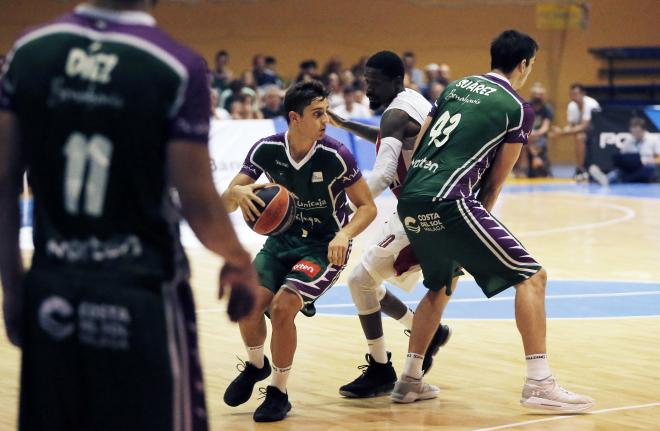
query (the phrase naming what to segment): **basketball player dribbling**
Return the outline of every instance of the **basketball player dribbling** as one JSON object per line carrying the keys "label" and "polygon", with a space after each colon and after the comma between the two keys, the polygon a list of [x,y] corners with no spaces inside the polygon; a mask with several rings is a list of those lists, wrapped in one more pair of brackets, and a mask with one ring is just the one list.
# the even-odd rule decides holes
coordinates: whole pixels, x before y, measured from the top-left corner
{"label": "basketball player dribbling", "polygon": [[[293,194],[297,209],[296,219],[289,230],[277,236],[269,237],[254,261],[262,288],[258,294],[255,308],[249,317],[238,324],[248,355],[248,360],[240,374],[227,388],[223,399],[229,406],[238,406],[250,399],[255,383],[271,375],[271,365],[263,353],[266,334],[265,311],[270,315],[272,329],[272,382],[266,389],[266,398],[253,414],[256,422],[268,422],[282,420],[291,408],[286,387],[297,343],[294,320],[300,310],[309,315],[313,314],[313,302],[334,284],[345,265],[350,253],[352,239],[366,228],[376,216],[376,208],[366,183],[350,151],[340,143],[324,135],[328,121],[328,93],[321,83],[313,81],[294,84],[285,95],[284,106],[289,126],[286,132],[261,139],[250,150],[240,171],[232,181],[224,194],[230,211],[240,208],[246,221],[260,216],[259,209],[265,204],[254,192],[264,185],[254,183],[264,173],[271,183],[281,184]],[[357,208],[349,222],[350,211],[347,196]]]}
{"label": "basketball player dribbling", "polygon": [[[372,245],[365,253],[360,264],[355,267],[348,279],[348,284],[368,344],[367,367],[358,378],[340,388],[340,394],[349,397],[371,397],[390,393],[396,381],[396,374],[385,346],[381,316],[381,310],[402,324],[408,331],[412,329],[413,313],[404,303],[383,286],[383,281],[387,280],[408,291],[414,288],[419,278],[420,268],[398,216],[395,211],[384,226],[377,244]],[[419,93],[403,87],[404,65],[399,56],[390,51],[381,51],[371,56],[366,63],[367,96],[373,110],[386,105],[379,128],[357,122],[345,120],[331,113],[333,123],[376,144],[377,155],[373,170],[367,181],[371,194],[376,197],[389,187],[397,199],[411,160],[415,139],[424,120],[433,106]],[[424,357],[424,373],[430,369],[434,355],[440,346],[446,343],[450,335],[449,326],[439,325]]]}

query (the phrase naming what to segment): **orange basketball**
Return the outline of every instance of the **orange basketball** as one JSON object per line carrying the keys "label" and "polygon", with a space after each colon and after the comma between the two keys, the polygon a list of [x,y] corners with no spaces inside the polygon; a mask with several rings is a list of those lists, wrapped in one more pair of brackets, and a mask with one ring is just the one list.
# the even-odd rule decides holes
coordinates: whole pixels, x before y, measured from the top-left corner
{"label": "orange basketball", "polygon": [[280,185],[274,185],[261,188],[254,193],[265,202],[265,207],[260,209],[261,214],[254,222],[248,221],[248,225],[257,233],[268,236],[281,234],[291,226],[295,218],[296,212],[296,208],[294,200],[285,187]]}

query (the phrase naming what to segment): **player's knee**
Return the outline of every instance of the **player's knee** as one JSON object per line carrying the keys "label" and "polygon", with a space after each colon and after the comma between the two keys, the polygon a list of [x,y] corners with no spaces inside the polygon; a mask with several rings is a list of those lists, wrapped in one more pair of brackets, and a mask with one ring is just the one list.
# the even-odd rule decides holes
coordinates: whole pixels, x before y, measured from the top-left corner
{"label": "player's knee", "polygon": [[270,311],[271,321],[273,325],[285,324],[294,320],[297,313],[300,309],[301,303],[299,296],[293,292],[286,290],[281,294],[276,296],[276,298],[271,302]]}
{"label": "player's knee", "polygon": [[370,314],[379,310],[380,306],[377,291],[379,284],[366,270],[361,263],[352,272],[349,276],[348,283],[352,298],[359,315]]}

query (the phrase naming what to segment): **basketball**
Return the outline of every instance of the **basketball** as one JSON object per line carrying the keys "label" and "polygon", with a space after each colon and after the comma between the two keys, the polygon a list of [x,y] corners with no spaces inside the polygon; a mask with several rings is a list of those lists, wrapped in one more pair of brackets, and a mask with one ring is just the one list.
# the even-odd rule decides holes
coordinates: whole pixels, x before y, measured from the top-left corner
{"label": "basketball", "polygon": [[259,234],[268,236],[281,234],[287,230],[292,224],[295,218],[296,212],[296,208],[294,200],[285,187],[280,185],[275,185],[262,188],[254,192],[265,202],[265,207],[260,209],[261,215],[254,221],[247,221],[250,228]]}

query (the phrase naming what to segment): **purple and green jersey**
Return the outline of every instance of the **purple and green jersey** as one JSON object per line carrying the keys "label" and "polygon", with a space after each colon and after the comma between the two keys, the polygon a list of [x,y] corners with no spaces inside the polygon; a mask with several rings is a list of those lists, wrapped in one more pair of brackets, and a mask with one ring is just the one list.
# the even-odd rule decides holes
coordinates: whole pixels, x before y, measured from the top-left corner
{"label": "purple and green jersey", "polygon": [[205,61],[157,28],[152,17],[140,12],[113,13],[82,4],[72,13],[26,33],[18,39],[8,59],[0,85],[0,108],[15,113],[19,123],[22,150],[25,154],[35,201],[34,232],[36,265],[51,262],[79,267],[104,268],[141,275],[171,276],[177,268],[186,267],[178,236],[179,218],[172,203],[167,170],[167,150],[172,140],[183,140],[207,146],[210,103]]}
{"label": "purple and green jersey", "polygon": [[282,185],[288,189],[294,197],[297,212],[295,222],[286,234],[306,238],[313,238],[326,241],[330,241],[341,227],[348,223],[351,212],[345,190],[359,180],[362,175],[352,154],[343,144],[327,136],[315,142],[307,155],[297,163],[290,155],[287,133],[281,133],[259,140],[249,151],[240,172],[256,180],[263,174],[272,182]]}
{"label": "purple and green jersey", "polygon": [[489,168],[500,145],[506,143],[519,143],[526,144],[534,122],[534,112],[530,105],[519,96],[504,77],[493,73],[480,76],[471,76],[452,82],[438,99],[429,115],[432,120],[413,157],[400,199],[404,200],[437,202],[461,199],[470,196],[477,190],[481,179]]}

